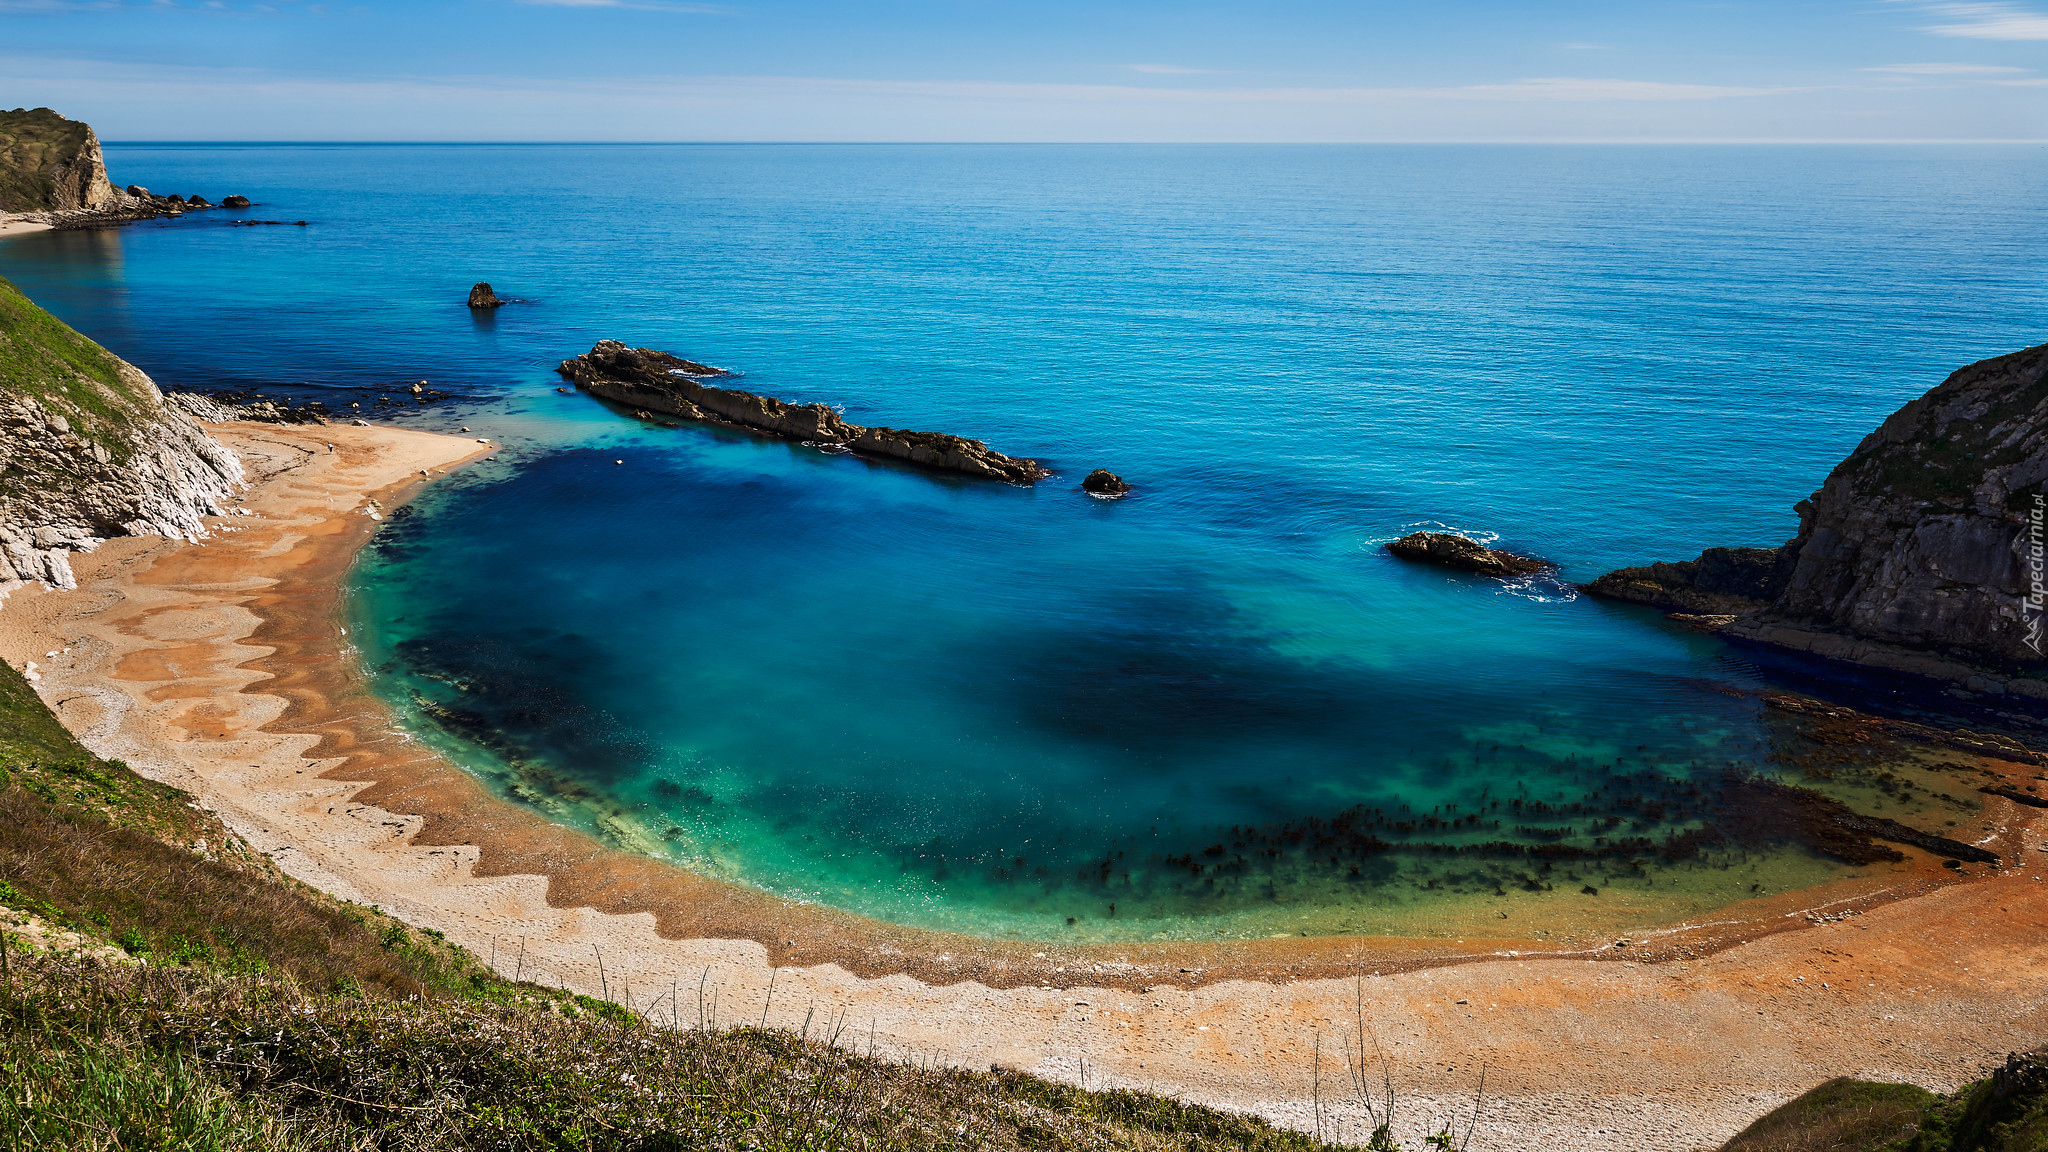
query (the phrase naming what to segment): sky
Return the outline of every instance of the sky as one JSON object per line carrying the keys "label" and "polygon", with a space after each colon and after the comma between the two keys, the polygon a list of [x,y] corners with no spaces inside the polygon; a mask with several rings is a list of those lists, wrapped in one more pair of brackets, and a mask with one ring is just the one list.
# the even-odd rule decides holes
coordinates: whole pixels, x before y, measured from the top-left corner
{"label": "sky", "polygon": [[104,140],[1382,142],[1437,141],[2048,140],[2048,0],[1529,0],[1270,0],[1228,3],[1211,0],[719,0],[326,0],[0,0],[0,107],[47,106],[92,123]]}

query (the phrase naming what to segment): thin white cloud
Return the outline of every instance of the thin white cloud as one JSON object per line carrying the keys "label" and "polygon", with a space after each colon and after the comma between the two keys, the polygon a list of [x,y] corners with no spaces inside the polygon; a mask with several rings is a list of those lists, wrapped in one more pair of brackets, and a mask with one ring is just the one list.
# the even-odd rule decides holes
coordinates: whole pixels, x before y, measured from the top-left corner
{"label": "thin white cloud", "polygon": [[1212,75],[1225,74],[1219,70],[1197,68],[1166,64],[1138,63],[1123,66],[1128,70],[1145,74],[1166,75]]}
{"label": "thin white cloud", "polygon": [[689,14],[724,14],[730,12],[729,8],[719,5],[665,2],[667,0],[516,0],[520,5],[529,6],[656,11]]}
{"label": "thin white cloud", "polygon": [[1579,78],[1538,78],[1497,85],[1475,85],[1449,89],[1419,90],[1458,98],[1574,102],[1612,101],[1629,102],[1656,102],[1691,101],[1774,95],[1810,90],[1796,87],[1751,87]]}
{"label": "thin white cloud", "polygon": [[2024,79],[1994,81],[1993,83],[2001,86],[2018,87],[2048,87],[2048,78],[2030,78]]}
{"label": "thin white cloud", "polygon": [[1930,76],[2013,74],[2028,71],[2022,68],[2008,66],[1930,62],[1870,67],[1860,70],[1864,71],[1897,75]]}
{"label": "thin white cloud", "polygon": [[1919,4],[1922,9],[1950,22],[1925,26],[1922,31],[1946,37],[2014,41],[2048,40],[2048,16],[2005,2],[1943,2]]}

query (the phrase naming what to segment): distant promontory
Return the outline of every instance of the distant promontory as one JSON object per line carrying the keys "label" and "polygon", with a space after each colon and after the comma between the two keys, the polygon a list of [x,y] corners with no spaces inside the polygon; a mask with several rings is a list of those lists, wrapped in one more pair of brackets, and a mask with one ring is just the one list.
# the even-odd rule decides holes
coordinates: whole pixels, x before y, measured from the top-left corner
{"label": "distant promontory", "polygon": [[20,109],[0,112],[0,211],[56,227],[94,227],[218,207],[248,207],[251,201],[241,195],[227,195],[217,204],[200,195],[156,195],[137,185],[118,188],[109,175],[99,139],[89,124],[65,118],[50,108]]}

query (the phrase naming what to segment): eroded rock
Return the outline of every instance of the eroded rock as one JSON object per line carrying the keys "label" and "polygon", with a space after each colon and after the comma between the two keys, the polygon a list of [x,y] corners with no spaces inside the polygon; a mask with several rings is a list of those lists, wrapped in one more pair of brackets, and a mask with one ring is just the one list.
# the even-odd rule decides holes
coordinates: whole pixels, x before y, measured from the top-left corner
{"label": "eroded rock", "polygon": [[468,298],[468,306],[472,309],[492,309],[502,306],[507,302],[496,296],[489,282],[478,282],[471,289]]}
{"label": "eroded rock", "polygon": [[1104,497],[1119,497],[1131,491],[1133,487],[1124,481],[1117,475],[1105,469],[1096,469],[1087,475],[1082,482],[1082,489],[1092,495]]}
{"label": "eroded rock", "polygon": [[1554,568],[1548,562],[1516,553],[1490,548],[1469,538],[1453,533],[1416,532],[1385,545],[1389,552],[1404,559],[1441,565],[1495,577],[1509,577],[1544,572]]}
{"label": "eroded rock", "polygon": [[989,449],[983,442],[953,435],[850,424],[824,403],[791,404],[776,398],[703,383],[732,373],[653,349],[632,347],[609,339],[594,346],[590,353],[562,362],[558,371],[585,391],[625,407],[732,424],[789,439],[839,447],[868,455],[904,460],[932,468],[1028,485],[1050,474],[1034,460],[1010,457]]}
{"label": "eroded rock", "polygon": [[1840,661],[1949,681],[1976,692],[2048,698],[2041,587],[2048,573],[2036,568],[2048,477],[2048,344],[1967,366],[1896,412],[1834,469],[1820,489],[1797,505],[1799,534],[1780,549],[1710,549],[1697,560],[1618,570],[1584,586],[1588,592],[1693,613],[1733,613],[1721,634]]}

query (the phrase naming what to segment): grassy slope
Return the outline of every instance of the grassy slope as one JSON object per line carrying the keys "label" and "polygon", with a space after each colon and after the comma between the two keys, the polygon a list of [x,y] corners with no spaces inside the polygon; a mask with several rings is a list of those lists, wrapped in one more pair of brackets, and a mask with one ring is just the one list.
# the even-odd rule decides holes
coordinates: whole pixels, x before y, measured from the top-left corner
{"label": "grassy slope", "polygon": [[155,408],[156,399],[144,395],[144,388],[122,376],[123,361],[30,301],[13,283],[0,277],[0,392],[35,397],[76,423],[81,416],[98,426],[127,427],[139,411]]}
{"label": "grassy slope", "polygon": [[[107,448],[111,464],[124,464],[134,452],[127,434],[139,423],[153,417],[159,403],[140,379],[122,374],[123,362],[31,301],[12,283],[0,277],[0,398],[32,398],[49,414],[63,417],[76,435]],[[0,499],[10,494],[10,488],[33,480],[11,468],[0,474]]]}
{"label": "grassy slope", "polygon": [[[613,1004],[506,981],[486,971],[470,954],[373,911],[340,903],[280,876],[180,793],[90,754],[67,733],[13,668],[0,664],[0,903],[148,959],[143,965],[27,951],[24,937],[9,940],[0,981],[0,1147],[66,1149],[570,1149],[1067,1148],[1313,1152],[1328,1145],[1248,1119],[1143,1093],[1081,1091],[1018,1074],[921,1067],[858,1055],[854,1039],[752,1029],[662,1028]],[[686,990],[650,1015],[675,1017],[698,1022]]]}
{"label": "grassy slope", "polygon": [[67,120],[48,108],[0,111],[0,212],[23,212],[50,209],[53,186],[45,171],[52,165],[72,159],[83,146],[87,128],[85,123]]}
{"label": "grassy slope", "polygon": [[1722,1152],[2048,1152],[2048,1053],[2016,1058],[2004,1073],[1972,1083],[1947,1098],[1912,1086],[1841,1079],[1830,1081],[1762,1117],[1725,1146]]}

